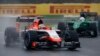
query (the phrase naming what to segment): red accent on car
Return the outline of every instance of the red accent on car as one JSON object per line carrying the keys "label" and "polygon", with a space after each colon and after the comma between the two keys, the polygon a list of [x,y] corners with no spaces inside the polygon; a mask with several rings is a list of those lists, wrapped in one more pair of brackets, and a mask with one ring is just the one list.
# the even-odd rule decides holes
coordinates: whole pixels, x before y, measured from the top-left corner
{"label": "red accent on car", "polygon": [[36,47],[37,43],[36,42],[32,42],[32,47]]}
{"label": "red accent on car", "polygon": [[49,37],[49,41],[56,42],[61,42],[63,40],[59,37],[60,38],[55,38]]}

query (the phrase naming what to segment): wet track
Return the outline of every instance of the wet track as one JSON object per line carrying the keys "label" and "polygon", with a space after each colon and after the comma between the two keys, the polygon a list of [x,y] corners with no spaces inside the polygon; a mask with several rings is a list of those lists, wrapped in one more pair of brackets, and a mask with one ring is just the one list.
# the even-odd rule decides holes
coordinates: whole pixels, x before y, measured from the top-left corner
{"label": "wet track", "polygon": [[4,44],[4,38],[3,40],[4,36],[3,37],[1,33],[0,35],[0,56],[99,56],[100,54],[100,42],[99,44],[100,40],[100,37],[96,38],[80,38],[81,46],[81,48],[78,48],[78,49],[74,51],[70,51],[66,49],[62,49],[50,50],[45,49],[37,50],[32,50],[28,51],[23,48],[23,45],[19,44],[16,45],[11,47],[5,47]]}
{"label": "wet track", "polygon": [[5,47],[4,44],[4,34],[3,36],[4,32],[4,28],[7,27],[6,25],[7,24],[11,24],[10,23],[12,24],[13,22],[8,23],[4,24],[6,23],[2,22],[1,20],[0,18],[0,23],[3,23],[4,25],[0,24],[1,26],[0,27],[3,27],[1,28],[0,29],[1,33],[0,31],[0,56],[100,56],[100,42],[99,44],[100,40],[100,36],[99,36],[96,38],[80,38],[81,46],[81,48],[78,48],[78,49],[74,51],[70,51],[66,49],[62,49],[52,50],[43,49],[39,50],[32,50],[28,51],[24,49],[22,44],[21,43],[19,44],[14,45],[16,46],[9,47]]}

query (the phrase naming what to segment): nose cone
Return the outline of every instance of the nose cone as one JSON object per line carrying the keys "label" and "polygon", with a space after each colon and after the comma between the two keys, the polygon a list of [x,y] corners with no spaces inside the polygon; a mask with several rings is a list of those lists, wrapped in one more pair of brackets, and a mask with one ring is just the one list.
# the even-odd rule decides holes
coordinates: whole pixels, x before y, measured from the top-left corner
{"label": "nose cone", "polygon": [[59,36],[59,38],[54,37],[50,37],[49,40],[53,42],[61,42],[62,40]]}

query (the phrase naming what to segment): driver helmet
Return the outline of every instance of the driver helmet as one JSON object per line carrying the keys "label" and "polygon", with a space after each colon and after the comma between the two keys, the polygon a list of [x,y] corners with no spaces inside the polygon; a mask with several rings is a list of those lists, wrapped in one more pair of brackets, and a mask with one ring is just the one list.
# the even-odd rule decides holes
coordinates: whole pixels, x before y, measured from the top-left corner
{"label": "driver helmet", "polygon": [[45,29],[47,27],[43,24],[40,24],[39,27],[39,29]]}
{"label": "driver helmet", "polygon": [[80,17],[79,20],[80,21],[84,22],[85,20],[85,18],[84,17]]}

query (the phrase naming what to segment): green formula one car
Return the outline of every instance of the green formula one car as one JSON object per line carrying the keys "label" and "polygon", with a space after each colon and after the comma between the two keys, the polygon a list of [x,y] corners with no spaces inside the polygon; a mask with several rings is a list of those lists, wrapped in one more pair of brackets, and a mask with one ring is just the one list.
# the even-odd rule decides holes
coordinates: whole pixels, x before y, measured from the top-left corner
{"label": "green formula one car", "polygon": [[[96,37],[98,36],[97,25],[97,21],[95,20],[96,16],[95,12],[94,14],[85,12],[81,14],[81,17],[86,18],[82,20],[84,21],[79,20],[75,21],[59,22],[58,25],[58,29],[61,28],[59,29],[64,29],[69,28],[71,30],[75,30],[78,34],[79,36],[83,36]],[[62,24],[62,25],[61,26],[61,24]]]}

